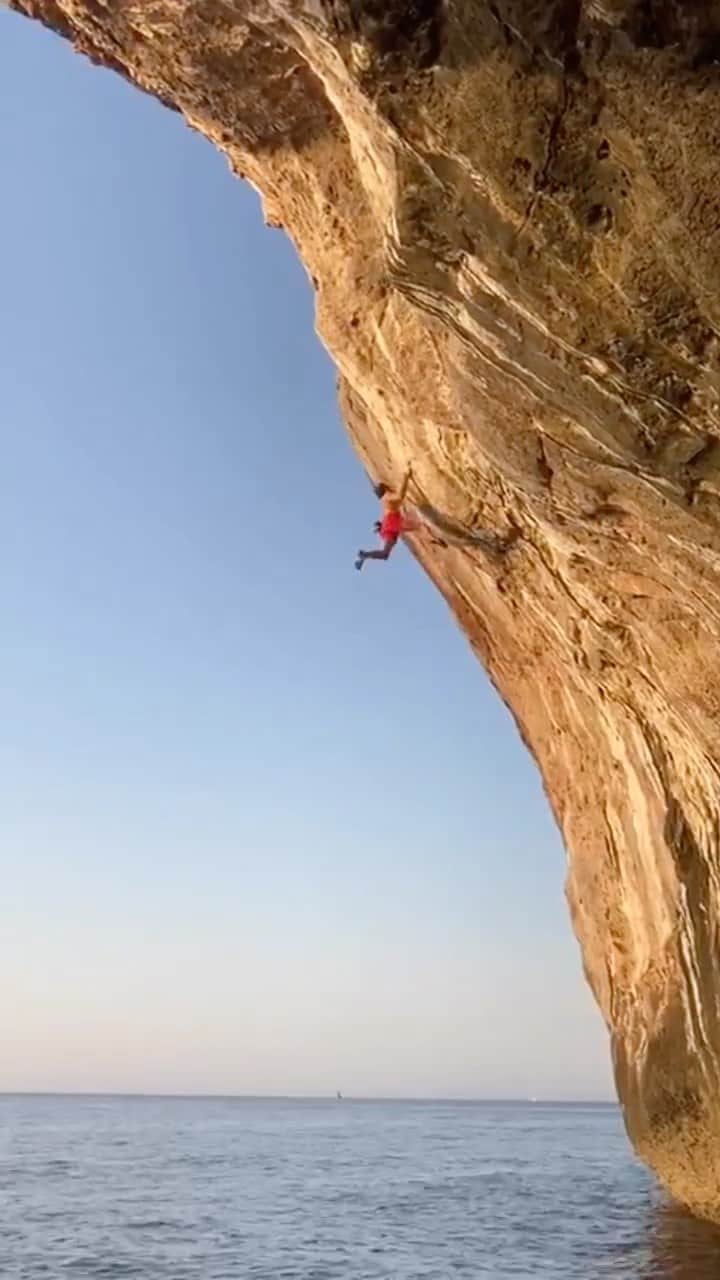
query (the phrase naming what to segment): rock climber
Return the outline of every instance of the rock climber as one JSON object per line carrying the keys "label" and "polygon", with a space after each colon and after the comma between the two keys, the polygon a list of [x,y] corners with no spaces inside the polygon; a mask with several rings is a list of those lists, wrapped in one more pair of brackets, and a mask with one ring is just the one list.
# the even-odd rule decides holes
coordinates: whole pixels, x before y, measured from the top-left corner
{"label": "rock climber", "polygon": [[412,467],[409,465],[398,492],[393,492],[387,484],[380,483],[374,487],[375,494],[382,501],[383,518],[375,523],[374,528],[384,543],[382,550],[365,551],[361,549],[355,561],[355,569],[361,570],[366,560],[387,560],[391,554],[400,537],[407,533],[419,531],[423,527],[421,521],[415,516],[409,514],[403,509],[412,473]]}

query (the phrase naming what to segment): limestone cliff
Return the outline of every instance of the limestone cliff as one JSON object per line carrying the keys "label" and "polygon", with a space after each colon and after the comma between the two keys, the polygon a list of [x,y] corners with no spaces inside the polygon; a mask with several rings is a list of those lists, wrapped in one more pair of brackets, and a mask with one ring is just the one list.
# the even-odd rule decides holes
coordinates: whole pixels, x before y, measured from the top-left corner
{"label": "limestone cliff", "polygon": [[318,329],[339,366],[341,401],[354,446],[372,476],[397,478],[407,457],[415,459],[418,497],[456,527],[493,529],[503,541],[500,553],[456,540],[445,549],[416,541],[416,555],[448,601],[537,760],[570,856],[568,896],[588,978],[611,1032],[618,1087],[634,1146],[672,1192],[697,1212],[720,1220],[720,821],[720,19],[720,3],[703,0],[203,0],[14,0],[15,7],[51,25],[84,52],[181,111],[262,192],[269,222],[287,228],[316,286]]}

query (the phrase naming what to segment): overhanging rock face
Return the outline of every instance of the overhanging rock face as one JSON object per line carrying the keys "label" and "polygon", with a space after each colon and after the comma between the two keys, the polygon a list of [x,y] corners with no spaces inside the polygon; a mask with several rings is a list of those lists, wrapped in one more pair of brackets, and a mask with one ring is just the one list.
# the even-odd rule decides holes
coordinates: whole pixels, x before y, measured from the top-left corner
{"label": "overhanging rock face", "polygon": [[[408,456],[415,460],[418,499],[460,534],[445,549],[417,541],[416,554],[445,597],[513,715],[538,764],[570,854],[569,901],[589,980],[611,1032],[618,1085],[632,1141],[669,1189],[697,1212],[720,1220],[720,953],[718,949],[720,748],[720,76],[720,3],[629,0],[215,0],[15,0],[15,7],[53,27],[89,55],[179,110],[263,193],[268,220],[287,228],[316,287],[318,328],[339,367],[341,400],[352,441],[371,474],[396,480]],[[502,549],[463,539],[462,530],[492,529]]]}

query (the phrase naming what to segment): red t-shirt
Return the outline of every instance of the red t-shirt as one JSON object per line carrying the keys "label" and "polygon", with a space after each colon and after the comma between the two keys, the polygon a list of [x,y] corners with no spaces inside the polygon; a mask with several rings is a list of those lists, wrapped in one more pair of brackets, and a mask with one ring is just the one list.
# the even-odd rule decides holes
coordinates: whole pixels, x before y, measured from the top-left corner
{"label": "red t-shirt", "polygon": [[381,523],[380,532],[382,538],[387,539],[397,537],[402,533],[403,527],[403,516],[401,512],[397,511],[393,511],[385,514]]}

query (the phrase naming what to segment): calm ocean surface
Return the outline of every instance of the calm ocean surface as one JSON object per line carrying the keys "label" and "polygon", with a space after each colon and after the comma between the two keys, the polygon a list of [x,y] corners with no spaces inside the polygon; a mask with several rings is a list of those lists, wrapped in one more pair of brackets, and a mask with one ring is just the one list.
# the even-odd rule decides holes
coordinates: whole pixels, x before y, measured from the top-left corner
{"label": "calm ocean surface", "polygon": [[0,1096],[0,1276],[9,1280],[51,1280],[55,1277],[141,1277],[145,1280],[445,1280],[454,1277],[651,1280],[719,1280],[720,1235],[666,1206],[628,1149],[617,1110],[607,1107],[475,1104],[29,1097]]}

